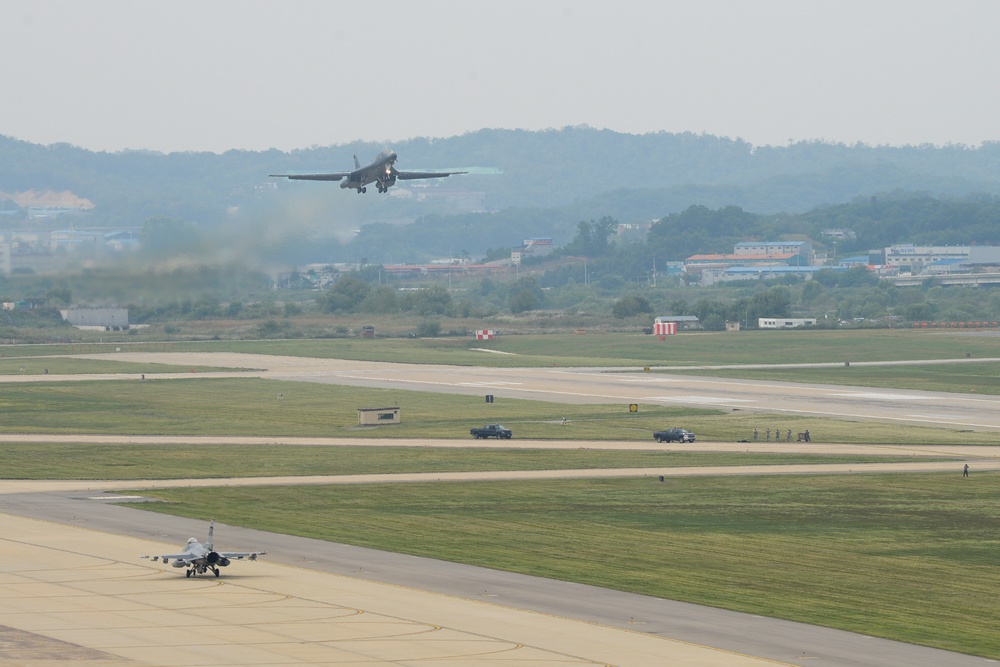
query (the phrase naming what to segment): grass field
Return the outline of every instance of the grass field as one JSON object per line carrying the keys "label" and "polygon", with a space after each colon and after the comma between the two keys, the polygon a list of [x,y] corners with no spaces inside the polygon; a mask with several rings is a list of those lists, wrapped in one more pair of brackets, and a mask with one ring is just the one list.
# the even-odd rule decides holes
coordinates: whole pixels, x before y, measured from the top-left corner
{"label": "grass field", "polygon": [[[10,433],[88,433],[170,435],[337,436],[398,438],[411,437],[440,437],[469,438],[469,427],[500,419],[517,427],[516,437],[591,437],[599,439],[651,439],[651,433],[665,421],[703,415],[718,415],[718,411],[652,406],[630,415],[626,406],[565,405],[512,399],[486,404],[481,396],[464,396],[257,379],[222,379],[148,380],[92,381],[0,384],[0,431]],[[385,427],[357,428],[357,407],[400,405],[404,423]],[[560,425],[563,416],[570,420],[568,426]]]}
{"label": "grass field", "polygon": [[179,366],[155,363],[141,363],[110,361],[100,359],[68,358],[52,356],[42,357],[0,358],[0,375],[21,377],[36,375],[118,374],[131,375],[194,372],[204,372],[233,370],[223,367],[214,367],[185,365]]}
{"label": "grass field", "polygon": [[[754,428],[780,428],[795,433],[809,429],[815,442],[894,444],[997,444],[995,434],[952,428],[937,428],[870,422],[859,428],[858,422],[812,417],[782,416],[641,404],[637,413],[629,413],[627,405],[570,405],[507,398],[487,405],[482,397],[258,379],[214,379],[89,381],[0,384],[0,433],[164,435],[209,435],[355,437],[394,439],[422,437],[468,439],[470,427],[498,421],[513,429],[515,438],[566,440],[651,440],[653,431],[678,425],[694,431],[701,441],[733,442],[750,438]],[[363,428],[357,426],[357,407],[401,406],[402,424]]]}
{"label": "grass field", "polygon": [[[502,335],[494,341],[477,341],[464,336],[421,339],[390,338],[362,339],[306,339],[262,341],[148,342],[124,335],[121,341],[98,344],[0,346],[6,357],[22,357],[121,351],[228,351],[327,358],[513,367],[562,365],[595,366],[637,366],[868,361],[965,358],[967,354],[977,358],[1000,356],[1000,337],[991,334],[951,333],[891,329],[885,330],[744,331],[735,333],[684,333],[661,341],[656,336],[622,333],[590,334]],[[489,349],[510,354],[490,354],[477,349]]]}
{"label": "grass field", "polygon": [[[623,468],[669,468],[687,466],[769,465],[913,461],[913,457],[811,455],[807,454],[618,451],[582,449],[562,450],[533,450],[396,446],[362,447],[358,446],[230,445],[114,445],[83,443],[0,443],[0,479],[79,479],[120,480],[325,475],[346,475],[392,473]],[[949,459],[920,457],[922,462]]]}
{"label": "grass field", "polygon": [[269,487],[160,490],[144,492],[171,502],[141,505],[144,509],[203,519],[209,504],[218,520],[233,524],[579,582],[805,622],[1000,659],[1000,575],[996,556],[1000,538],[1000,474],[976,474],[966,480],[957,474],[684,478],[658,484],[654,479],[406,484],[340,487]]}

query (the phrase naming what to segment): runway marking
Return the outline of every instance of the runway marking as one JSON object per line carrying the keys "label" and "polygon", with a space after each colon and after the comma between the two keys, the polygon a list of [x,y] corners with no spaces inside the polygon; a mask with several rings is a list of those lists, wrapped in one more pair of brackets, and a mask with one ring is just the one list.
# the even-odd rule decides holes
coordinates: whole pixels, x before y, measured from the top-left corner
{"label": "runway marking", "polygon": [[519,386],[524,384],[520,382],[498,381],[482,381],[478,382],[465,382],[455,383],[459,386],[469,386],[478,387],[485,386],[490,387],[495,386],[510,385]]}
{"label": "runway marking", "polygon": [[682,383],[685,381],[681,378],[664,378],[642,377],[636,377],[634,378],[614,378],[617,380],[624,383],[653,383],[676,384]]}
{"label": "runway marking", "polygon": [[918,415],[906,415],[907,417],[914,418],[918,418],[922,420],[933,420],[936,422],[940,420],[945,423],[959,423],[954,421],[960,418],[956,414],[928,413],[923,413]]}
{"label": "runway marking", "polygon": [[905,394],[896,394],[872,392],[852,392],[831,393],[832,396],[852,398],[883,400],[912,400],[916,401],[923,400],[930,400],[938,397],[930,396],[925,396]]}

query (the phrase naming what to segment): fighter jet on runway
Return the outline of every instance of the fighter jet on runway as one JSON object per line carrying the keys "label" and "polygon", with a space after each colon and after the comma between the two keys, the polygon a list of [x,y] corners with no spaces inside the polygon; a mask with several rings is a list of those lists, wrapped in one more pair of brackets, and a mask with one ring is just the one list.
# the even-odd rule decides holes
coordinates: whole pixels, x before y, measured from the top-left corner
{"label": "fighter jet on runway", "polygon": [[437,178],[469,173],[465,171],[400,171],[393,167],[398,155],[390,149],[385,149],[368,165],[362,166],[355,154],[355,169],[351,171],[305,174],[271,174],[270,177],[282,177],[292,180],[343,181],[339,186],[343,189],[355,189],[359,193],[367,192],[366,185],[375,182],[379,192],[384,194],[398,180],[407,180]]}
{"label": "fighter jet on runway", "polygon": [[140,558],[150,558],[155,562],[162,559],[164,564],[171,563],[173,567],[180,568],[187,567],[186,576],[190,577],[196,574],[203,574],[210,570],[216,577],[220,576],[219,567],[229,566],[231,559],[241,560],[247,558],[254,562],[260,554],[265,556],[266,552],[214,552],[213,539],[215,520],[210,523],[207,540],[204,544],[197,541],[194,537],[189,538],[182,552],[178,554],[155,555],[151,556],[145,555]]}

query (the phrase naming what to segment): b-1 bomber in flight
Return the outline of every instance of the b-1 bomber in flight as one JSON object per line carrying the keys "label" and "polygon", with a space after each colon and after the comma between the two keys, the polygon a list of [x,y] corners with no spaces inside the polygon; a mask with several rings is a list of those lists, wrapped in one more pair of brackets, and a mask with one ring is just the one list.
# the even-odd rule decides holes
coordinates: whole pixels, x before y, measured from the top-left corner
{"label": "b-1 bomber in flight", "polygon": [[270,174],[270,177],[285,178],[292,180],[339,181],[341,189],[354,189],[359,193],[366,193],[368,184],[375,183],[379,193],[387,193],[389,188],[399,180],[408,180],[438,178],[467,173],[466,171],[399,171],[394,166],[398,157],[396,152],[387,148],[377,155],[371,163],[363,167],[355,154],[354,158],[355,169],[350,171],[292,174]]}

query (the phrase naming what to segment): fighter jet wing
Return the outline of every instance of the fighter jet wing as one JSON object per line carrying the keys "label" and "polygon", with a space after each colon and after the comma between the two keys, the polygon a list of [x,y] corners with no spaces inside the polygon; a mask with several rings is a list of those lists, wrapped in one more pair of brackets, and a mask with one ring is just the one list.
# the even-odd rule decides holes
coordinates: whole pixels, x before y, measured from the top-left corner
{"label": "fighter jet wing", "polygon": [[[186,553],[155,555],[144,555],[139,558],[150,559],[155,562],[162,560],[165,564],[174,561],[180,561],[186,563],[196,563],[206,561],[206,556],[202,554],[194,554],[190,552]],[[241,560],[243,559],[256,560],[258,556],[266,555],[266,552],[217,552],[220,557],[232,560]]]}
{"label": "fighter jet wing", "polygon": [[344,178],[350,176],[352,172],[329,172],[327,173],[297,174],[271,174],[270,177],[283,177],[292,180],[332,181],[339,181]]}
{"label": "fighter jet wing", "polygon": [[240,560],[246,558],[250,560],[256,560],[258,556],[266,555],[267,552],[218,552],[223,558]]}
{"label": "fighter jet wing", "polygon": [[159,555],[142,555],[140,558],[153,560],[154,562],[160,560],[166,562],[179,560],[187,562],[197,561],[199,559],[203,559],[203,556],[188,552],[188,553],[169,554]]}
{"label": "fighter jet wing", "polygon": [[452,171],[448,172],[436,171],[395,171],[395,177],[400,180],[428,179],[446,177],[452,175],[467,174],[467,171]]}

